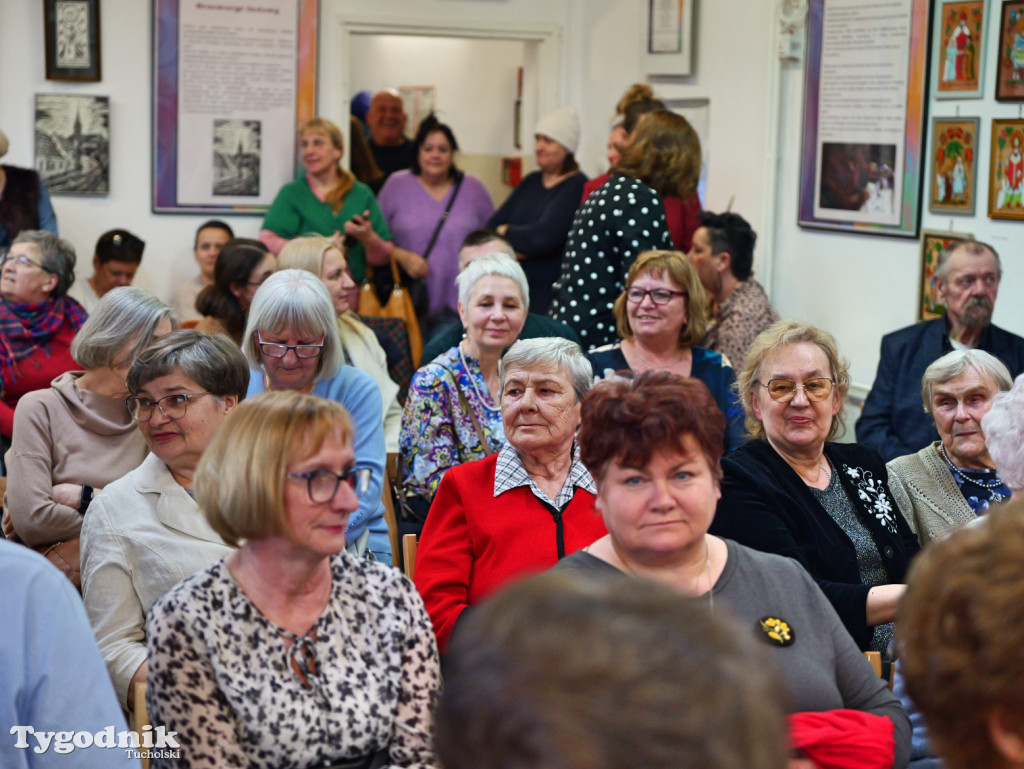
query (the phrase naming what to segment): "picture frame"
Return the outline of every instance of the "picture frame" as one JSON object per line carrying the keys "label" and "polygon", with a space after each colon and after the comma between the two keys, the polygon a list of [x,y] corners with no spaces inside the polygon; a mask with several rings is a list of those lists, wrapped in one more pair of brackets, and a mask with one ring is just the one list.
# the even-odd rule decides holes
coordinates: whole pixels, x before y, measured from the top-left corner
{"label": "picture frame", "polygon": [[978,145],[981,118],[971,117],[937,118],[932,121],[932,135],[928,182],[930,191],[929,202],[929,212],[939,214],[974,215],[976,204]]}
{"label": "picture frame", "polygon": [[1024,0],[1004,0],[1001,11],[999,39],[999,53],[996,78],[995,97],[997,101],[1024,101]]}
{"label": "picture frame", "polygon": [[644,73],[653,76],[687,76],[693,74],[693,24],[694,0],[646,0],[642,64]]}
{"label": "picture frame", "polygon": [[918,321],[930,320],[945,314],[946,308],[939,299],[934,282],[934,271],[939,254],[946,248],[955,243],[974,239],[972,234],[923,230],[921,237],[921,266],[918,308]]}
{"label": "picture frame", "polygon": [[1024,119],[996,119],[992,121],[989,176],[988,217],[996,219],[1024,220]]}
{"label": "picture frame", "polygon": [[110,100],[107,96],[47,93],[35,95],[35,168],[51,195],[107,196],[110,191],[110,175],[109,170],[110,148],[109,118]]}
{"label": "picture frame", "polygon": [[44,0],[45,76],[47,80],[83,82],[100,82],[101,75],[100,0]]}
{"label": "picture frame", "polygon": [[938,99],[962,99],[982,97],[988,18],[988,0],[937,0],[935,11],[933,45],[935,56],[934,96]]}

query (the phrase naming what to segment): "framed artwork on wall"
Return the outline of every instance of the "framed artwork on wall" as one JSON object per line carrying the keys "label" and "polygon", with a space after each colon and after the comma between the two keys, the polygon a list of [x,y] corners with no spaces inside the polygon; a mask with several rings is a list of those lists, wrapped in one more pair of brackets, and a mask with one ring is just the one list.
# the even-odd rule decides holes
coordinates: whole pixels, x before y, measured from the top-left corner
{"label": "framed artwork on wall", "polygon": [[988,216],[992,218],[1024,220],[1024,119],[993,119],[990,155],[989,190],[988,199]]}
{"label": "framed artwork on wall", "polygon": [[35,167],[52,195],[77,195],[104,196],[109,194],[109,169],[110,147],[109,122],[109,97],[103,96],[55,94],[38,94],[35,98]]}
{"label": "framed artwork on wall", "polygon": [[930,202],[929,212],[973,215],[975,211],[977,146],[980,118],[934,118],[932,125],[931,155],[929,169]]}
{"label": "framed artwork on wall", "polygon": [[1024,0],[1004,0],[1002,7],[999,40],[999,55],[997,67],[995,99],[1003,101],[1024,101]]}
{"label": "framed artwork on wall", "polygon": [[939,256],[945,248],[955,243],[973,239],[973,235],[964,233],[942,232],[923,230],[921,240],[921,275],[919,291],[918,321],[930,320],[944,314],[946,310],[944,305],[939,298],[934,282],[934,270]]}
{"label": "framed artwork on wall", "polygon": [[644,72],[649,75],[692,75],[693,0],[647,0],[643,65]]}
{"label": "framed artwork on wall", "polygon": [[985,32],[988,20],[987,0],[938,0],[935,11],[935,26],[933,40],[935,80],[934,96],[939,99],[981,98],[982,94],[982,84],[985,60]]}
{"label": "framed artwork on wall", "polygon": [[99,0],[44,0],[45,73],[48,80],[96,82],[101,80],[101,60],[99,14]]}

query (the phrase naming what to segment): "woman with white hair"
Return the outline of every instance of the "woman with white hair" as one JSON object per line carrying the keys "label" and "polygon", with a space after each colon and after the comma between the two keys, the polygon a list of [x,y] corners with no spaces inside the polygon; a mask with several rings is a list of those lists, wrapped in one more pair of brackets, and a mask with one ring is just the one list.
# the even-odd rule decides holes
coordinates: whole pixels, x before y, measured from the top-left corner
{"label": "woman with white hair", "polygon": [[1024,489],[1024,374],[1016,378],[1011,388],[994,396],[988,411],[982,419],[981,425],[986,438],[989,454],[998,469],[999,476],[1014,494]]}
{"label": "woman with white hair", "polygon": [[985,513],[991,503],[1002,501],[1010,496],[1010,490],[1002,479],[990,454],[981,422],[998,392],[1010,389],[1011,378],[1007,367],[993,355],[977,348],[951,351],[930,364],[922,377],[922,397],[926,411],[932,416],[941,439],[913,454],[896,458],[887,464],[890,488],[898,506],[923,547]]}
{"label": "woman with white hair", "polygon": [[147,454],[146,443],[123,403],[129,394],[125,379],[132,361],[156,338],[172,332],[174,324],[170,308],[138,287],[117,287],[106,293],[75,337],[69,352],[84,370],[66,372],[54,378],[49,387],[25,394],[15,414],[12,446],[6,457],[8,484],[4,501],[6,534],[15,533],[23,543],[36,547],[77,538],[94,493],[139,466]]}
{"label": "woman with white hair", "polygon": [[355,429],[353,445],[357,467],[370,469],[369,487],[361,497],[358,510],[348,518],[346,533],[349,551],[356,555],[369,557],[388,564],[393,561],[381,495],[384,476],[385,448],[381,391],[370,375],[352,366],[345,365],[337,324],[337,315],[329,293],[320,278],[304,270],[289,269],[274,273],[257,290],[250,309],[241,348],[252,368],[247,396],[278,390],[297,391],[337,401],[350,413]]}
{"label": "woman with white hair", "polygon": [[491,455],[499,450],[505,441],[500,404],[499,361],[504,350],[518,339],[530,304],[526,274],[515,260],[503,254],[490,254],[473,259],[456,278],[459,291],[459,313],[466,337],[457,345],[419,369],[413,377],[405,406],[400,441],[400,459],[406,489],[420,498],[411,504],[424,513],[446,471],[452,466]]}

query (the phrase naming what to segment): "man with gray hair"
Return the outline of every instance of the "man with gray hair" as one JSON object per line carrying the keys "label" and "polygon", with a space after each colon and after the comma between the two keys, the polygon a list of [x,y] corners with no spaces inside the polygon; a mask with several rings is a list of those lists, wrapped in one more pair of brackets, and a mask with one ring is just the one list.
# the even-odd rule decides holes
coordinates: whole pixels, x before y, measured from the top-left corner
{"label": "man with gray hair", "polygon": [[976,348],[991,353],[1005,364],[1013,377],[1024,372],[1024,339],[990,323],[1001,277],[999,256],[991,246],[975,241],[955,243],[940,254],[934,275],[938,295],[947,308],[945,316],[896,331],[884,337],[875,381],[856,426],[857,441],[878,451],[886,461],[918,451],[936,440],[938,435],[930,416],[921,406],[919,388],[925,369],[940,356],[953,350]]}

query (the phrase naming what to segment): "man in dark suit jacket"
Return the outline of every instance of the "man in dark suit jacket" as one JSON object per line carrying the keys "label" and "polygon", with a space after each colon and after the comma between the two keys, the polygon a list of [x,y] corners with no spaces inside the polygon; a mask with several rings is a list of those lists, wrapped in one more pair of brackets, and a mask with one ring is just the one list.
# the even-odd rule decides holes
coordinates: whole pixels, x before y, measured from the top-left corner
{"label": "man in dark suit jacket", "polygon": [[999,257],[989,245],[973,241],[954,244],[939,256],[934,274],[936,288],[947,309],[945,317],[917,324],[886,335],[882,341],[880,359],[875,381],[856,426],[857,441],[878,451],[885,461],[916,452],[939,437],[931,419],[922,407],[921,380],[927,365],[953,349],[967,347],[982,349],[996,356],[1007,366],[1014,377],[1024,372],[1024,339],[991,324],[991,317],[1001,276]]}

